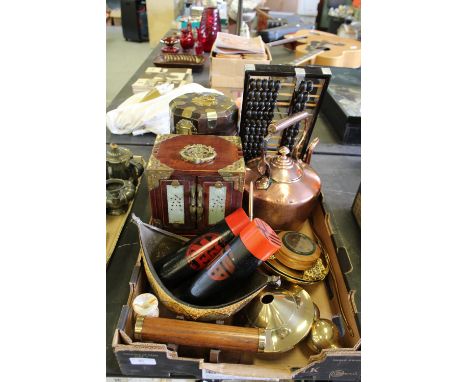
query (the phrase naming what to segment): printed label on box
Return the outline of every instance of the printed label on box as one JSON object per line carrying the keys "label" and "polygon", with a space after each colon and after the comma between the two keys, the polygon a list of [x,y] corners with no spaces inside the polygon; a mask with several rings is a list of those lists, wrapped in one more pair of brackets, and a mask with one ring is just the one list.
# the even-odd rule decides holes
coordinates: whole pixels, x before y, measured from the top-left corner
{"label": "printed label on box", "polygon": [[155,365],[157,364],[155,359],[153,358],[129,358],[131,364],[134,365]]}
{"label": "printed label on box", "polygon": [[[218,379],[239,380],[245,380],[246,378],[247,377],[241,376],[230,375],[218,373],[207,370],[202,370],[202,378],[205,379]],[[247,379],[250,380],[265,380],[274,381],[278,381],[280,380],[276,378],[254,377],[249,376]]]}

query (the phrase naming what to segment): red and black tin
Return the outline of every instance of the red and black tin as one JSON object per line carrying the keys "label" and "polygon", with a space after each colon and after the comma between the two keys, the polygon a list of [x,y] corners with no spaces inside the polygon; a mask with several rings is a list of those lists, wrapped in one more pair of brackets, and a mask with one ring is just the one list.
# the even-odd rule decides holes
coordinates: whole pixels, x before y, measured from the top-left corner
{"label": "red and black tin", "polygon": [[185,300],[195,303],[201,303],[206,302],[217,293],[225,291],[229,288],[233,287],[233,282],[244,279],[254,272],[259,265],[277,251],[281,246],[281,241],[271,227],[261,219],[255,218],[240,233],[238,237],[234,239],[226,245],[221,253],[201,272],[197,275],[186,293]]}
{"label": "red and black tin", "polygon": [[223,249],[229,241],[239,235],[241,231],[250,221],[247,215],[243,209],[239,208],[203,234],[191,240],[174,254],[166,255],[156,266],[157,273],[165,286],[170,287],[176,286],[206,267]]}

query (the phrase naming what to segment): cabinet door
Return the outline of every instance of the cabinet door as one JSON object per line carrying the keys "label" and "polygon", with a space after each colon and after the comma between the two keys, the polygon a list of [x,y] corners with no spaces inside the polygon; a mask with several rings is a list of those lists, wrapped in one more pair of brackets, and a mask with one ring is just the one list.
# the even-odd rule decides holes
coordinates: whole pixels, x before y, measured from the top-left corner
{"label": "cabinet door", "polygon": [[205,176],[207,177],[198,177],[197,186],[197,217],[198,223],[197,227],[200,231],[208,228],[223,220],[225,216],[232,212],[233,186],[233,182],[224,180],[220,177],[213,176],[213,177]]}
{"label": "cabinet door", "polygon": [[162,203],[162,222],[163,228],[169,229],[173,229],[177,231],[184,230],[192,230],[196,224],[196,198],[196,184],[193,178],[179,178],[177,179],[161,180],[160,184]]}

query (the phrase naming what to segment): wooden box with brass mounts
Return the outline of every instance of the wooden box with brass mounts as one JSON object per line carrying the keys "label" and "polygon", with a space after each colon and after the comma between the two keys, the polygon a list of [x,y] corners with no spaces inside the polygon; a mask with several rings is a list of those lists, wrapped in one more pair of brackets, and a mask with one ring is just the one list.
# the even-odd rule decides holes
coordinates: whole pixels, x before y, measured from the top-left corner
{"label": "wooden box with brass mounts", "polygon": [[146,170],[151,204],[153,223],[158,226],[172,232],[184,235],[196,235],[205,231],[241,206],[245,175],[245,165],[242,153],[240,138],[236,136],[188,135],[165,134],[157,136],[151,156]]}
{"label": "wooden box with brass mounts", "polygon": [[172,100],[169,105],[171,114],[171,132],[178,134],[184,134],[219,135],[228,136],[237,135],[238,108],[232,99],[226,96],[214,93],[207,93],[190,93],[184,94]]}

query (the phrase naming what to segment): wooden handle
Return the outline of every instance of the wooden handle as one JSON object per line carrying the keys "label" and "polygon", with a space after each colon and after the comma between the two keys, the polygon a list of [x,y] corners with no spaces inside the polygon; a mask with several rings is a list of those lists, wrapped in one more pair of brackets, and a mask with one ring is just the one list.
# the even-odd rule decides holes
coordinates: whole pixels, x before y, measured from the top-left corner
{"label": "wooden handle", "polygon": [[259,352],[259,329],[197,322],[163,318],[151,317],[138,317],[135,327],[135,337],[144,341],[150,341],[183,345],[198,347],[207,347],[216,349],[255,352]]}
{"label": "wooden handle", "polygon": [[256,11],[263,16],[268,18],[269,19],[274,19],[274,17],[273,17],[266,12],[259,8],[256,8]]}

